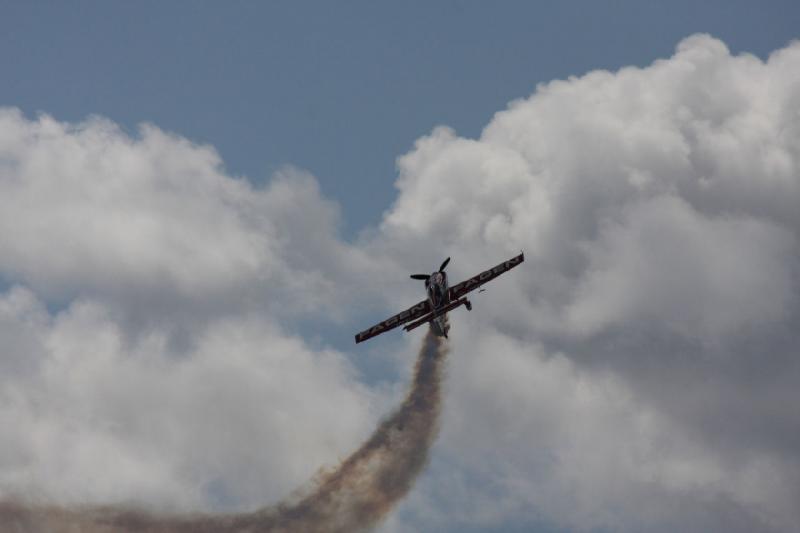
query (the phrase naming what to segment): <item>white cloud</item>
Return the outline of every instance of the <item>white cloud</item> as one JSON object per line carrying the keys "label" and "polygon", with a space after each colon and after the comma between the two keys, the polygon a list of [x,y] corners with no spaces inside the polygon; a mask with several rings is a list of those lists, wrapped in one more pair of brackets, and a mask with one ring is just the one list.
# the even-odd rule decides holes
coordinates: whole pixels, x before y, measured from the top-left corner
{"label": "white cloud", "polygon": [[705,531],[717,529],[747,531],[789,526],[794,512],[782,494],[792,490],[796,481],[791,473],[780,472],[780,461],[754,452],[730,461],[645,399],[612,372],[583,370],[563,354],[548,354],[544,347],[515,341],[506,336],[475,326],[460,329],[453,351],[443,433],[430,474],[407,509],[412,525],[470,524],[490,528],[545,519],[574,530],[656,530]]}
{"label": "white cloud", "polygon": [[133,138],[105,119],[95,117],[77,125],[63,124],[45,115],[31,121],[12,108],[0,110],[0,277],[9,289],[0,298],[0,329],[3,351],[0,361],[0,419],[8,430],[0,440],[0,492],[71,503],[134,501],[170,508],[251,508],[276,500],[302,484],[320,467],[337,462],[368,433],[384,398],[359,383],[357,373],[343,353],[311,348],[283,328],[291,318],[343,308],[354,266],[365,262],[362,252],[337,240],[338,207],[321,197],[316,181],[298,169],[284,169],[263,189],[226,174],[215,151],[145,124]]}
{"label": "white cloud", "polygon": [[800,419],[782,406],[799,402],[800,366],[796,359],[798,317],[800,168],[800,49],[797,43],[772,54],[766,63],[750,55],[732,56],[723,43],[703,34],[681,41],[674,56],[646,67],[596,72],[540,86],[532,96],[497,114],[477,140],[462,139],[446,128],[437,128],[400,159],[399,196],[380,227],[398,261],[407,265],[439,250],[454,257],[450,274],[457,278],[490,265],[523,247],[527,263],[491,285],[486,295],[475,296],[476,313],[454,315],[455,351],[440,459],[421,492],[441,505],[438,510],[424,497],[412,499],[406,511],[420,520],[451,520],[456,510],[470,509],[463,520],[490,525],[543,520],[579,529],[712,531],[791,530],[800,518],[792,502],[800,495],[796,432]]}
{"label": "white cloud", "polygon": [[[675,56],[644,68],[626,68],[616,73],[601,71],[541,86],[534,95],[497,114],[478,140],[461,139],[443,127],[418,141],[414,150],[400,158],[399,197],[383,221],[381,233],[408,268],[438,251],[459,257],[452,265],[488,263],[482,259],[524,249],[536,275],[522,282],[531,304],[517,313],[539,331],[573,328],[576,333],[594,329],[587,321],[607,327],[625,307],[628,315],[658,305],[653,317],[665,324],[693,321],[684,311],[701,312],[704,318],[691,329],[711,333],[739,326],[743,321],[780,319],[792,298],[800,187],[795,170],[800,160],[798,141],[797,69],[787,69],[797,61],[797,45],[773,54],[767,63],[748,55],[732,57],[721,42],[699,34],[681,42]],[[637,256],[650,279],[623,294],[620,286],[588,288],[593,279],[624,284]],[[681,301],[672,306],[658,299],[674,289],[689,296],[698,284],[705,285],[693,303]],[[654,239],[650,251],[636,244],[623,245],[623,231],[629,238]],[[674,269],[683,261],[693,262],[686,278]],[[678,249],[657,251],[662,235]],[[596,300],[613,290],[617,301],[608,304]],[[660,261],[651,251],[671,256],[672,262]],[[651,220],[649,235],[636,225]],[[731,309],[746,300],[749,308]],[[661,215],[646,213],[653,206]]]}
{"label": "white cloud", "polygon": [[566,313],[568,327],[580,333],[595,333],[612,325],[651,321],[682,335],[724,337],[738,329],[782,319],[793,293],[791,263],[795,244],[791,232],[767,222],[747,217],[704,218],[681,200],[666,195],[624,209],[620,223],[611,223],[604,227],[595,241],[587,242],[589,266],[576,288],[576,296]]}
{"label": "white cloud", "polygon": [[265,188],[256,188],[245,180],[227,177],[216,152],[211,147],[198,145],[149,125],[142,126],[138,137],[132,138],[106,119],[92,118],[75,126],[58,122],[46,115],[30,121],[14,109],[0,110],[0,253],[0,273],[7,281],[24,283],[49,300],[66,301],[83,294],[119,305],[123,314],[141,319],[152,309],[181,307],[183,312],[270,307],[271,312],[306,311],[332,304],[344,294],[331,280],[344,277],[360,259],[359,253],[337,240],[338,207],[321,197],[315,179],[299,171],[285,168]]}
{"label": "white cloud", "polygon": [[253,508],[281,497],[306,481],[320,466],[338,461],[366,435],[375,419],[374,394],[358,383],[351,367],[340,353],[332,351],[312,352],[299,339],[288,337],[262,318],[212,322],[189,353],[171,354],[165,334],[156,330],[129,344],[102,305],[79,300],[57,316],[48,316],[29,292],[16,287],[1,300],[3,327],[22,329],[29,337],[26,343],[5,347],[4,362],[21,361],[17,368],[5,368],[0,419],[7,430],[0,441],[0,492],[72,503],[134,501],[169,508]]}

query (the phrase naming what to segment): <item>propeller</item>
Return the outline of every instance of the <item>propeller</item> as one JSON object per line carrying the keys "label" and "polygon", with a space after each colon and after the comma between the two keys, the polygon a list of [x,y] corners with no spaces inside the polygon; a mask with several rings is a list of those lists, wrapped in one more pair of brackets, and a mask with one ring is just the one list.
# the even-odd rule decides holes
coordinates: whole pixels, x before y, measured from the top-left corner
{"label": "propeller", "polygon": [[[431,276],[427,274],[413,274],[409,276],[413,279],[422,280],[428,280]],[[441,265],[438,271],[439,272],[443,272],[446,267],[450,261],[450,257],[447,257]]]}

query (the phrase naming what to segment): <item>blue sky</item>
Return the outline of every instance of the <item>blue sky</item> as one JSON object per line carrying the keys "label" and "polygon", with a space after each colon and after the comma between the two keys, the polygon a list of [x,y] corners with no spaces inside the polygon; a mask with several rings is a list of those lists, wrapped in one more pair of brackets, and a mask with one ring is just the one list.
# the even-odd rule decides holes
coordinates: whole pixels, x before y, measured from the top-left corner
{"label": "blue sky", "polygon": [[718,1],[484,2],[225,2],[18,2],[5,4],[0,22],[0,62],[4,67],[0,104],[19,107],[29,116],[43,110],[60,120],[77,121],[98,113],[133,130],[143,120],[218,149],[228,170],[260,183],[286,163],[308,170],[318,178],[325,193],[342,205],[345,234],[352,236],[366,225],[375,224],[394,199],[395,159],[410,149],[415,139],[441,124],[452,126],[461,136],[476,137],[494,114],[512,100],[530,95],[538,83],[600,69],[646,64],[671,54],[679,39],[700,31],[721,38],[734,52],[747,51],[763,56],[797,36],[800,9],[796,1]]}
{"label": "blue sky", "polygon": [[0,435],[0,499],[36,494],[63,505],[136,502],[167,510],[248,510],[278,501],[356,448],[404,395],[421,334],[395,331],[355,346],[352,334],[422,299],[422,287],[407,274],[432,270],[448,255],[454,283],[525,250],[526,262],[473,296],[474,311],[453,313],[441,428],[425,472],[380,531],[388,533],[419,531],[794,531],[800,519],[798,453],[800,385],[800,214],[800,43],[798,2],[207,2],[9,2],[0,12],[0,426],[16,428]]}

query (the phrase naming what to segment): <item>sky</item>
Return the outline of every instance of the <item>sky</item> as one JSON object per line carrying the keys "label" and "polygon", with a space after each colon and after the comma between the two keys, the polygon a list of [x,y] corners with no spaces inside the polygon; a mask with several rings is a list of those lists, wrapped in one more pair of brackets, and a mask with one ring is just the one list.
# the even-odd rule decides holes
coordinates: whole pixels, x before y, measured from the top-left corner
{"label": "sky", "polygon": [[454,312],[441,427],[426,473],[380,531],[797,531],[800,490],[800,361],[796,350],[800,339],[800,79],[799,8],[791,2],[444,2],[435,4],[315,3],[77,3],[6,4],[0,26],[0,425],[13,429],[0,435],[0,496],[74,504],[134,503],[169,510],[242,511],[278,501],[356,447],[403,396],[422,335],[392,332],[355,347],[352,334],[418,301],[424,292],[406,275],[436,268],[447,255],[455,282],[525,250],[526,262],[475,296],[473,312]]}
{"label": "sky", "polygon": [[230,173],[261,183],[286,164],[306,169],[318,179],[326,196],[341,204],[343,233],[351,238],[366,226],[377,224],[395,197],[396,158],[411,148],[414,140],[438,125],[448,125],[462,135],[473,139],[507,102],[530,95],[538,84],[598,69],[616,69],[628,65],[644,66],[671,53],[679,39],[702,31],[724,40],[733,52],[747,51],[762,57],[797,36],[798,8],[793,1],[680,1],[528,2],[405,2],[401,4],[365,2],[232,2],[224,7],[208,2],[78,2],[6,3],[0,23],[0,62],[6,66],[0,101],[33,116],[41,111],[71,122],[99,113],[132,132],[144,121],[217,149]]}

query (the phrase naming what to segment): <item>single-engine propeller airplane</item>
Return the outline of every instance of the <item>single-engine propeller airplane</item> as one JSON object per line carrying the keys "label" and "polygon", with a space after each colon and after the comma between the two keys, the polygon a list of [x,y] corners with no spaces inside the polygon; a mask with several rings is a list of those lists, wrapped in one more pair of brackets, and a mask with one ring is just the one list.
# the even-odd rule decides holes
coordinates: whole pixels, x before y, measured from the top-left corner
{"label": "single-engine propeller airplane", "polygon": [[427,293],[427,299],[396,315],[355,335],[355,342],[359,343],[406,323],[412,322],[403,327],[404,331],[410,331],[425,323],[430,323],[435,335],[447,337],[449,326],[446,321],[446,314],[463,304],[471,312],[472,304],[464,295],[523,262],[524,254],[519,255],[449,288],[445,268],[450,260],[449,256],[441,265],[439,270],[429,275],[425,274],[414,274],[409,277],[413,279],[424,280]]}

